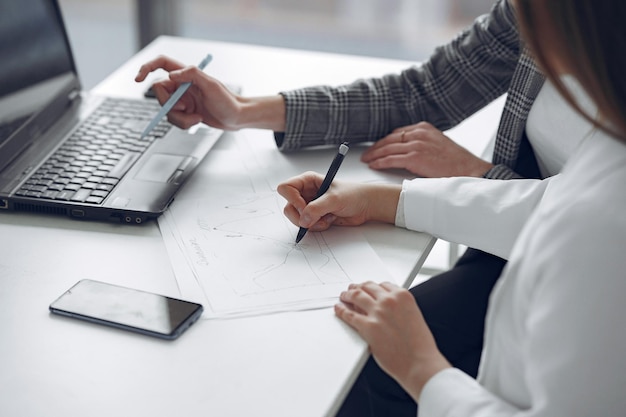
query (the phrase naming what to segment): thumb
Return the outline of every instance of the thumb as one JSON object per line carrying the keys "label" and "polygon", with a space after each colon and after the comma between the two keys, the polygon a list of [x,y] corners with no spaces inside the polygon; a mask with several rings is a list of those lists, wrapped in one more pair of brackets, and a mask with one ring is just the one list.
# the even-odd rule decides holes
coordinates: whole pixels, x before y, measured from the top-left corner
{"label": "thumb", "polygon": [[321,220],[325,216],[333,213],[327,202],[324,194],[321,197],[313,200],[308,203],[304,208],[301,213],[300,226],[309,228]]}

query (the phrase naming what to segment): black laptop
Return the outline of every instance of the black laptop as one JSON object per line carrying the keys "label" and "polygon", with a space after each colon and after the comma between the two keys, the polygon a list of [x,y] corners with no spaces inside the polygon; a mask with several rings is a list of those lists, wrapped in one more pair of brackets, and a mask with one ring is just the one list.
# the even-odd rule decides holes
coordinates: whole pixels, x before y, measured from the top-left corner
{"label": "black laptop", "polygon": [[123,99],[90,95],[82,91],[60,9],[56,0],[0,1],[0,211],[19,211],[70,216],[74,218],[138,224],[161,214],[173,199],[175,194],[220,136],[223,131],[203,127],[192,133],[174,127],[164,120],[141,140],[140,134],[160,108],[155,99]]}

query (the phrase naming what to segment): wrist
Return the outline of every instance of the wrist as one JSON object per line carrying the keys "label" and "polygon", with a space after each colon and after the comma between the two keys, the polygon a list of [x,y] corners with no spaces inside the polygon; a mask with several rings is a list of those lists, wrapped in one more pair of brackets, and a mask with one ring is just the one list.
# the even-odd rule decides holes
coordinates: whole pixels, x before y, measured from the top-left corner
{"label": "wrist", "polygon": [[239,128],[248,128],[269,129],[277,132],[281,132],[285,130],[285,121],[286,115],[284,98],[280,95],[273,96],[246,98],[242,98],[237,122]]}
{"label": "wrist", "polygon": [[469,173],[469,176],[479,178],[484,177],[485,174],[491,170],[494,166],[492,163],[479,159],[477,162],[472,168]]}
{"label": "wrist", "polygon": [[439,354],[436,358],[431,358],[421,363],[417,363],[415,366],[411,367],[406,377],[404,383],[399,381],[404,388],[413,398],[417,402],[419,402],[422,391],[425,386],[431,378],[441,371],[452,367],[443,355]]}
{"label": "wrist", "polygon": [[367,191],[367,198],[369,202],[368,213],[368,220],[373,221],[377,221],[386,223],[395,224],[396,213],[401,191],[402,189],[401,185],[391,184],[369,184]]}

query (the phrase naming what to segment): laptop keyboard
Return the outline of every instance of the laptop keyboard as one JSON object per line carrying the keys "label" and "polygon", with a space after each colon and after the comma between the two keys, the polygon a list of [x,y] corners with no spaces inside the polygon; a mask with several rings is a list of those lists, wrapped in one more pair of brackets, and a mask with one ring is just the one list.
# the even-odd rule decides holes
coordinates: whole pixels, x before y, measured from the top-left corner
{"label": "laptop keyboard", "polygon": [[79,202],[97,205],[102,202],[139,157],[153,141],[164,136],[172,126],[164,119],[147,135],[140,140],[141,133],[160,108],[156,101],[148,100],[134,100],[107,98],[66,141],[23,185],[16,194],[28,197]]}

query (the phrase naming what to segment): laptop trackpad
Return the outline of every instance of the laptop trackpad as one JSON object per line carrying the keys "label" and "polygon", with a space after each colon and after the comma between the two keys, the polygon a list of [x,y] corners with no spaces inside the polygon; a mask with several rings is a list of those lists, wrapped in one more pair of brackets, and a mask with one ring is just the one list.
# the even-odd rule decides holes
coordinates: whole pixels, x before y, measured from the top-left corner
{"label": "laptop trackpad", "polygon": [[165,183],[170,182],[176,182],[175,180],[185,169],[193,159],[192,157],[188,156],[164,154],[153,154],[143,165],[135,176],[135,179],[140,180]]}

